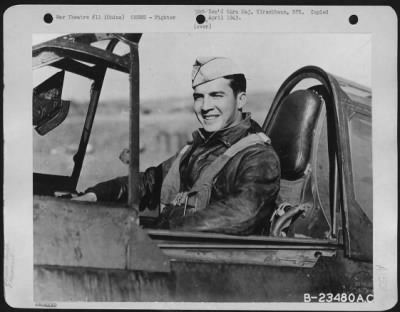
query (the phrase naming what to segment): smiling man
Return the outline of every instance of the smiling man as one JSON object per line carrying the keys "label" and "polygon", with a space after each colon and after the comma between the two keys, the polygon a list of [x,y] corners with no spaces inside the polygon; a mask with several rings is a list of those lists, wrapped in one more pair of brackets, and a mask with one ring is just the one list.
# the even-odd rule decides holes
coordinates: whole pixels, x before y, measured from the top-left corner
{"label": "smiling man", "polygon": [[[261,128],[251,117],[249,113],[243,113],[242,109],[247,103],[245,76],[229,58],[219,57],[198,58],[193,66],[192,81],[195,114],[202,127],[193,133],[193,140],[173,157],[156,167],[149,168],[140,175],[139,187],[141,195],[140,208],[155,209],[160,206],[161,212],[155,227],[178,230],[215,232],[242,235],[268,233],[270,217],[275,209],[275,201],[279,191],[280,177],[280,167],[278,157],[270,144],[269,138],[263,133]],[[85,195],[75,198],[77,200],[126,201],[128,192],[128,177],[120,177],[97,185],[87,190]]]}

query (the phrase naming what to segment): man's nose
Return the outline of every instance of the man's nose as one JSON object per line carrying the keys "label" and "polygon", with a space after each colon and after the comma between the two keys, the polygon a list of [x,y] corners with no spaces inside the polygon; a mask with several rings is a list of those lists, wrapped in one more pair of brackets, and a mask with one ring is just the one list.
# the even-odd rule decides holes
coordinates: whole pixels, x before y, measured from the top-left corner
{"label": "man's nose", "polygon": [[202,108],[201,106],[202,110],[207,111],[212,109],[213,108],[212,101],[211,102],[210,97],[206,96],[203,99]]}

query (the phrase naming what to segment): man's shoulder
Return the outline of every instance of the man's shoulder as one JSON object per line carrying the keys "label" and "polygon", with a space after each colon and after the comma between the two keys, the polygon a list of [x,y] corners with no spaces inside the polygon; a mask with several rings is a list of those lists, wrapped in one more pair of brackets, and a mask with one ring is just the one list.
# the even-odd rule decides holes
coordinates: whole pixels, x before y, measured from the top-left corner
{"label": "man's shoulder", "polygon": [[262,151],[268,153],[276,154],[277,155],[275,150],[273,146],[271,141],[268,136],[267,136],[263,133],[261,133],[261,137],[263,135],[265,135],[265,139],[260,138],[258,142],[256,144],[252,144],[248,146],[249,147],[245,149],[248,151]]}
{"label": "man's shoulder", "polygon": [[272,145],[267,143],[259,143],[251,145],[244,149],[232,158],[231,168],[235,168],[244,174],[248,175],[255,174],[258,176],[266,176],[264,177],[278,176],[280,173],[280,161],[278,156]]}
{"label": "man's shoulder", "polygon": [[242,156],[254,157],[258,157],[262,159],[268,159],[268,161],[278,162],[279,164],[279,159],[278,155],[275,150],[269,137],[263,132],[259,132],[255,134],[260,137],[259,143],[250,145],[249,146],[241,152]]}

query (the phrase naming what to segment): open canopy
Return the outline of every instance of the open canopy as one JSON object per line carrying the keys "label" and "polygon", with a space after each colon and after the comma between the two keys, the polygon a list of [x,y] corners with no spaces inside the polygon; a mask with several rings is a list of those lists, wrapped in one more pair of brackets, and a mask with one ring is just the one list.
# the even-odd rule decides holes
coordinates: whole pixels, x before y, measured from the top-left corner
{"label": "open canopy", "polygon": [[[129,53],[122,55],[118,55],[112,52],[111,45],[114,46],[119,42],[124,42],[129,45],[138,43],[142,34],[100,34],[68,34],[40,44],[33,46],[32,51],[32,67],[35,69],[48,65],[59,68],[91,78],[97,77],[94,66],[87,65],[81,62],[89,63],[95,65],[102,65],[122,72],[129,73]],[[109,41],[107,49],[103,49],[93,45],[100,41]]]}

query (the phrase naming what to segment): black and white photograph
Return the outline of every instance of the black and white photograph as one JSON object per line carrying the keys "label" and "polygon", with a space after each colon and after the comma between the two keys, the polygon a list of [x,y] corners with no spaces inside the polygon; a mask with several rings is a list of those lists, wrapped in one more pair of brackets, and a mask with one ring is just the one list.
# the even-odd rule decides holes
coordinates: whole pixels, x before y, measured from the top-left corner
{"label": "black and white photograph", "polygon": [[[375,100],[383,92],[374,71],[376,44],[371,32],[247,31],[165,31],[159,26],[149,31],[125,27],[113,32],[74,27],[71,32],[65,27],[31,33],[31,82],[29,130],[31,152],[31,226],[32,258],[31,269],[33,302],[40,306],[55,307],[64,303],[155,303],[162,309],[164,303],[201,304],[241,304],[284,303],[296,310],[295,303],[348,304],[369,308],[387,284],[375,270],[388,271],[376,258],[376,236],[384,227],[376,218],[379,210],[394,207],[376,207],[377,197],[382,204],[381,178],[377,177],[376,155],[376,143],[374,106],[386,107]],[[206,27],[233,16],[270,14],[267,7],[251,7],[234,15],[233,9],[222,7],[216,9],[196,9],[192,12],[194,28]],[[122,19],[147,19],[175,23],[174,15],[124,13]],[[121,14],[87,15],[89,20],[121,19]],[[77,10],[63,18],[85,19]],[[346,24],[357,24],[357,15],[347,15]],[[43,20],[63,19],[52,13]],[[6,243],[6,259],[14,254]],[[302,14],[297,10],[287,10],[291,14]]]}

